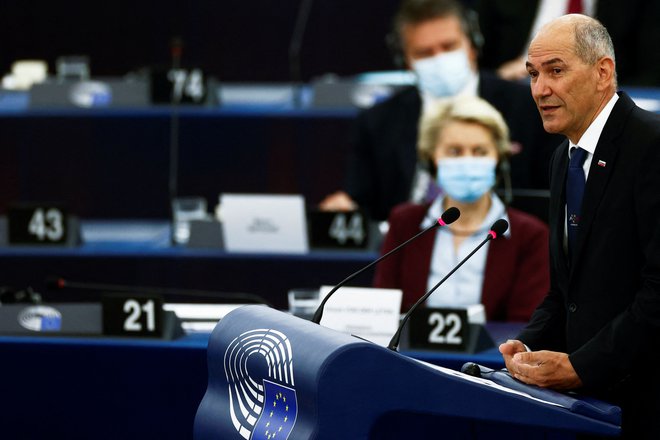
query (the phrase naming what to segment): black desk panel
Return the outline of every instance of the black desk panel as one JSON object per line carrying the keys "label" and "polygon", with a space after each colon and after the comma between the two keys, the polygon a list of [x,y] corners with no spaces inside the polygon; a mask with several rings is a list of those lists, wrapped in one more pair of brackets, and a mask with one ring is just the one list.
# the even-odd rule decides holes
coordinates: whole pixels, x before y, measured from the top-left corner
{"label": "black desk panel", "polygon": [[[246,293],[258,295],[275,308],[284,309],[288,308],[287,291],[293,288],[315,288],[325,284],[334,285],[378,257],[375,252],[313,251],[305,255],[282,254],[238,254],[216,250],[190,249],[179,247],[148,248],[122,243],[84,245],[78,248],[62,249],[0,247],[0,285],[22,288],[30,286],[50,301],[93,301],[98,299],[98,290],[94,289],[52,291],[46,288],[45,279],[50,276],[62,277],[70,281],[135,286],[137,292],[144,291],[140,286],[182,290],[201,290],[219,293],[207,297],[198,295],[166,294],[164,300],[174,302],[227,302],[227,295],[234,293]],[[363,273],[349,284],[355,286],[371,286],[373,269]]]}

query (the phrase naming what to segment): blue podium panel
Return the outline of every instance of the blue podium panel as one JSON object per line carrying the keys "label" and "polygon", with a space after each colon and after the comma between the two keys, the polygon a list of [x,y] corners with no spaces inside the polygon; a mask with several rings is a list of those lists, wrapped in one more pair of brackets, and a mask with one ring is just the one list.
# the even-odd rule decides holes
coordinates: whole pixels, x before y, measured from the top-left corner
{"label": "blue podium panel", "polygon": [[[231,312],[216,327],[209,342],[208,353],[209,382],[207,391],[195,417],[195,440],[212,439],[288,438],[292,439],[425,438],[432,436],[453,438],[545,438],[547,434],[569,437],[578,432],[612,435],[619,433],[619,426],[572,413],[566,409],[511,393],[442,371],[398,353],[262,306],[246,306]],[[281,405],[285,405],[286,415],[269,426],[263,421],[280,414]],[[269,395],[270,382],[281,388],[276,394],[282,400],[273,400]]]}
{"label": "blue podium panel", "polygon": [[[207,345],[210,334],[193,334],[174,341],[91,338],[0,336],[0,371],[4,378],[0,383],[0,411],[3,416],[2,439],[40,440],[45,438],[142,440],[151,438],[181,440],[192,438],[194,416],[207,388]],[[471,360],[501,368],[501,356],[492,352],[473,355],[428,352],[421,355],[430,362],[453,368]],[[379,424],[385,430],[401,429],[398,420],[403,416],[407,422],[413,416],[409,413],[392,413]],[[418,414],[416,425],[428,419]],[[428,423],[437,423],[437,418],[431,417]],[[295,385],[286,388],[296,391]]]}
{"label": "blue podium panel", "polygon": [[[190,334],[174,341],[125,339],[0,336],[0,371],[4,378],[0,383],[0,410],[3,416],[2,438],[33,440],[47,438],[86,439],[192,439],[195,415],[207,389],[207,346],[210,334]],[[482,438],[500,438],[489,434],[505,432],[507,440],[533,438],[539,429],[532,423],[527,426],[505,422],[480,420],[477,425],[467,417],[439,414],[435,406],[436,397],[420,391],[419,398],[426,410],[422,411],[409,407],[410,394],[418,394],[404,388],[416,386],[410,379],[412,373],[391,366],[388,359],[393,356],[417,367],[414,361],[371,345],[271,310],[285,321],[301,322],[309,337],[290,338],[290,330],[282,330],[286,340],[271,330],[265,338],[261,330],[232,338],[235,353],[252,353],[245,364],[247,370],[234,369],[232,375],[236,384],[242,384],[241,379],[258,373],[267,380],[246,383],[244,389],[253,401],[264,407],[276,404],[270,411],[252,414],[252,425],[262,433],[275,424],[284,431],[292,426],[290,438],[301,438],[296,429],[306,424],[312,438],[335,424],[360,423],[361,411],[375,420],[368,435],[372,438],[424,438],[429,432],[462,433],[468,426]],[[462,353],[420,352],[409,353],[432,363],[455,369],[469,360],[501,369],[501,356],[491,350],[470,355]],[[396,397],[402,404],[376,417],[370,399],[384,401]],[[230,405],[207,397],[203,407],[216,406],[210,412],[212,419],[224,417]],[[318,359],[325,374],[301,370],[309,353]],[[261,317],[268,309],[258,308],[258,316],[246,318],[256,325],[249,330],[272,329]],[[321,384],[323,394],[310,394],[303,391],[327,373]],[[422,378],[426,387],[433,386],[437,374],[425,366],[419,366],[431,376]],[[469,396],[461,392],[450,397],[464,407],[471,405]],[[348,371],[352,376],[343,377],[342,368],[337,362],[356,362]],[[330,341],[318,342],[315,335],[318,330],[333,335]],[[373,376],[384,389],[373,391],[365,381]],[[229,396],[227,384],[215,379],[216,391]],[[547,439],[570,439],[569,431],[560,431]],[[339,352],[336,347],[344,341],[357,344]],[[337,418],[315,421],[321,411]],[[311,351],[300,347],[300,340],[318,347]],[[250,415],[244,416],[239,403],[236,417],[245,421]],[[495,339],[501,339],[496,335],[510,330],[496,328],[491,333]],[[231,425],[230,436],[217,438],[234,438],[238,431]],[[225,358],[215,360],[220,369],[224,367]],[[263,402],[259,397],[258,385],[263,386]],[[365,393],[366,398],[355,398],[354,392]],[[218,326],[218,331],[225,333],[227,327]],[[375,350],[385,357],[368,354]],[[243,396],[238,388],[234,396]],[[227,360],[241,357],[228,355]],[[369,355],[364,359],[361,350]],[[475,411],[484,411],[476,405]]]}

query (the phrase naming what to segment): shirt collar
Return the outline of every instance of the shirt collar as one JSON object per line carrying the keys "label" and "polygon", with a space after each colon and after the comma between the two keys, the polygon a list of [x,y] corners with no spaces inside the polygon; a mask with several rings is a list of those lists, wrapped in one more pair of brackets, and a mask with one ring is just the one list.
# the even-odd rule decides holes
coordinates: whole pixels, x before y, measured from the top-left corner
{"label": "shirt collar", "polygon": [[[494,222],[501,218],[505,219],[510,224],[509,218],[505,206],[498,196],[494,193],[491,193],[491,206],[483,222],[473,235],[479,235],[487,233]],[[443,212],[443,207],[444,197],[437,197],[433,202],[429,208],[426,215],[420,225],[420,229],[428,228],[439,219]],[[505,237],[510,237],[511,229],[509,228],[504,234]]]}
{"label": "shirt collar", "polygon": [[[590,125],[579,140],[577,145],[581,148],[585,150],[592,155],[595,153],[596,146],[605,125],[612,111],[615,104],[619,98],[618,94],[615,93],[592,123]],[[576,145],[569,140],[569,150]]]}

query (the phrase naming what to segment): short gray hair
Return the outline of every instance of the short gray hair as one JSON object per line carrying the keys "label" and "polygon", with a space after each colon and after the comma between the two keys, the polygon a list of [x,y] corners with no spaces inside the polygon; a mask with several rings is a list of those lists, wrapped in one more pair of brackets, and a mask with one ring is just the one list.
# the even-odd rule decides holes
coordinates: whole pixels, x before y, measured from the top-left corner
{"label": "short gray hair", "polygon": [[576,22],[574,31],[575,33],[575,43],[576,55],[584,62],[588,64],[595,64],[601,57],[608,56],[615,60],[615,54],[613,44],[610,36],[604,25],[595,19],[582,21],[582,20]]}
{"label": "short gray hair", "polygon": [[[586,64],[593,65],[600,59],[604,57],[610,57],[616,64],[614,47],[610,36],[604,25],[599,20],[592,18],[582,20],[576,20],[574,26],[575,48],[575,52],[578,58]],[[614,81],[616,86],[616,68],[614,71]]]}

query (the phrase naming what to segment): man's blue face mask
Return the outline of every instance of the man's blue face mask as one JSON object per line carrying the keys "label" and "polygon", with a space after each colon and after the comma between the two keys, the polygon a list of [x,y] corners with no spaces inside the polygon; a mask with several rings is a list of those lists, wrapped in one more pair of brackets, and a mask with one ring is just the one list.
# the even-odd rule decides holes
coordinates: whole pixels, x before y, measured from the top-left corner
{"label": "man's blue face mask", "polygon": [[442,53],[431,57],[421,59],[413,62],[413,69],[417,75],[418,85],[420,89],[423,93],[429,94],[437,98],[454,96],[460,92],[467,84],[473,74],[466,50],[459,49],[454,51]]}

